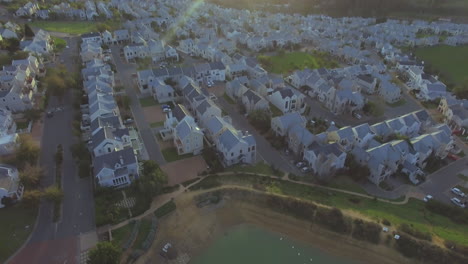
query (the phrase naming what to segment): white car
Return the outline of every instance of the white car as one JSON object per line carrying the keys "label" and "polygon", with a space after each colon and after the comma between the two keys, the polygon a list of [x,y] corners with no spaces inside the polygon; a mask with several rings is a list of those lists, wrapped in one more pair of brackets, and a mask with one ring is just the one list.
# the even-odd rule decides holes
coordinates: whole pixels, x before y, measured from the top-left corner
{"label": "white car", "polygon": [[296,162],[296,167],[299,168],[303,167],[304,165],[304,163],[302,162],[298,162],[297,164]]}
{"label": "white car", "polygon": [[426,195],[423,200],[425,201],[423,202],[427,202],[432,199],[433,199],[433,196],[431,195]]}
{"label": "white car", "polygon": [[169,108],[163,108],[163,112],[166,113],[171,112],[171,109]]}
{"label": "white car", "polygon": [[453,198],[451,198],[452,203],[453,203],[458,206],[462,208],[465,208],[465,204],[461,202],[461,200],[455,197]]}
{"label": "white car", "polygon": [[310,171],[310,168],[308,167],[304,167],[300,170],[304,173],[306,173]]}
{"label": "white car", "polygon": [[454,187],[454,188],[451,189],[451,192],[455,194],[460,196],[461,197],[465,197],[465,194],[459,189]]}

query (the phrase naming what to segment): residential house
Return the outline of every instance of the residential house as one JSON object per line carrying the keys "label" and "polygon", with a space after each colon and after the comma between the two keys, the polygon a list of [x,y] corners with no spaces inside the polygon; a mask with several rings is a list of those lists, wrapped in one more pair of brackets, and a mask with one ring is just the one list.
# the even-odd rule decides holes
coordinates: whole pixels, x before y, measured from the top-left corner
{"label": "residential house", "polygon": [[118,188],[130,185],[134,180],[138,178],[139,168],[138,162],[132,148],[126,148],[121,150],[108,153],[94,158],[93,161],[93,171],[98,184],[103,187],[113,187]]}
{"label": "residential house", "polygon": [[101,156],[113,152],[118,151],[131,146],[131,143],[129,134],[129,130],[126,128],[117,128],[111,127],[105,126],[107,127],[102,127],[94,134],[93,134],[91,138],[92,144],[91,148],[95,157]]}
{"label": "residential house", "polygon": [[3,199],[6,197],[10,198],[10,203],[16,202],[22,199],[24,191],[24,186],[21,184],[18,171],[15,167],[8,165],[4,164],[0,164],[0,209],[8,205],[8,203]]}
{"label": "residential house", "polygon": [[228,82],[225,87],[226,93],[229,97],[235,101],[241,99],[242,95],[249,90],[248,89],[245,85],[244,85],[237,79],[234,80],[229,82]]}
{"label": "residential house", "polygon": [[208,121],[212,118],[216,116],[221,117],[222,115],[222,111],[212,100],[205,98],[200,101],[200,102],[196,107],[194,110],[199,124],[203,127],[206,127]]}
{"label": "residential house", "polygon": [[278,89],[274,90],[272,94],[268,98],[271,103],[278,108],[281,112],[286,113],[296,111],[301,113],[305,111],[305,106],[304,99],[305,101],[305,96],[296,90],[289,88],[282,89]]}
{"label": "residential house", "polygon": [[174,129],[173,141],[179,155],[190,154],[188,153],[196,155],[200,154],[203,148],[203,137],[204,135],[202,131],[195,122],[189,122],[186,120],[181,121],[183,122],[178,123]]}
{"label": "residential house", "polygon": [[215,143],[216,148],[220,156],[222,164],[227,167],[237,164],[254,164],[256,161],[256,142],[253,136],[243,131],[239,131],[232,128],[228,128],[221,132],[219,136],[216,138]]}
{"label": "residential house", "polygon": [[361,91],[362,91],[368,94],[374,94],[376,89],[377,83],[377,79],[371,75],[369,74],[361,74],[357,75],[355,80],[357,85],[360,87]]}
{"label": "residential house", "polygon": [[14,153],[16,149],[18,140],[18,136],[16,132],[16,124],[13,119],[11,112],[5,109],[0,108],[0,155],[6,155]]}
{"label": "residential house", "polygon": [[370,126],[366,123],[359,125],[351,128],[354,134],[354,141],[353,145],[361,148],[365,148],[370,140],[374,138],[375,134],[372,131]]}
{"label": "residential house", "polygon": [[176,97],[174,89],[169,85],[165,84],[165,82],[159,79],[156,79],[158,80],[152,82],[149,84],[149,88],[150,88],[154,98],[156,100],[160,103],[172,102],[175,98]]}
{"label": "residential house", "polygon": [[101,34],[92,32],[90,33],[86,33],[81,35],[81,38],[83,42],[96,42],[100,44],[103,42]]}
{"label": "residential house", "polygon": [[346,126],[337,130],[329,132],[328,135],[328,141],[331,142],[335,142],[339,144],[345,151],[350,151],[353,147],[355,143],[355,133],[351,127],[347,126]]}
{"label": "residential house", "polygon": [[305,127],[307,122],[306,118],[301,115],[297,112],[292,112],[271,119],[271,129],[275,132],[276,136],[280,136],[283,137],[287,135],[293,126],[298,124]]}
{"label": "residential house", "polygon": [[304,155],[304,152],[307,147],[314,142],[315,138],[315,137],[307,128],[300,124],[294,124],[288,132],[288,140],[287,138],[288,148],[295,154],[301,157]]}
{"label": "residential house", "polygon": [[369,159],[368,159],[367,163],[370,173],[369,177],[368,177],[370,181],[377,185],[386,180],[390,176],[397,172],[399,166],[403,160],[400,153],[392,147],[391,143],[386,143],[374,148],[368,149],[367,151]]}
{"label": "residential house", "polygon": [[386,80],[382,80],[378,89],[378,94],[388,103],[394,103],[400,100],[401,98],[401,91],[399,87],[392,83]]}
{"label": "residential house", "polygon": [[252,111],[259,110],[268,110],[269,108],[269,102],[257,93],[255,91],[248,89],[242,96],[241,100],[247,114],[251,113]]}
{"label": "residential house", "polygon": [[308,164],[312,171],[322,179],[329,179],[338,170],[344,168],[347,155],[343,150],[340,145],[336,143],[326,144],[321,144],[314,142],[305,150],[303,158]]}

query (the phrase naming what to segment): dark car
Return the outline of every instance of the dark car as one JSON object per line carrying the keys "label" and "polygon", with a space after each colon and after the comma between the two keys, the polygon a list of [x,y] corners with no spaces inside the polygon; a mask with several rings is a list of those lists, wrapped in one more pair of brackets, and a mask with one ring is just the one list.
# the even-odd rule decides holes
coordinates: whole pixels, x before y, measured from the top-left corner
{"label": "dark car", "polygon": [[48,118],[53,117],[54,113],[52,111],[48,111],[46,114],[46,115]]}

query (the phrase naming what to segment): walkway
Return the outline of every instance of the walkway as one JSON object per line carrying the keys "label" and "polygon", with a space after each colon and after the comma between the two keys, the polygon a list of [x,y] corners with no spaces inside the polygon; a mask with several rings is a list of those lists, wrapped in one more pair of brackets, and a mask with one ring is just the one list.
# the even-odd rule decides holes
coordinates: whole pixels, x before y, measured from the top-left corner
{"label": "walkway", "polygon": [[[185,187],[181,185],[179,189],[172,193],[162,195],[155,198],[152,203],[151,207],[146,211],[142,214],[126,220],[122,222],[112,226],[106,226],[99,229],[98,233],[108,232],[110,230],[114,230],[124,226],[135,220],[143,218],[155,212],[159,208],[163,205],[172,200],[176,198],[190,189],[190,187],[198,183],[204,179],[203,177],[197,181],[192,183]],[[331,191],[343,193],[369,199],[375,199],[375,196],[368,195],[356,192],[346,190],[323,186],[317,184],[298,181],[290,179],[286,176],[281,179],[281,180],[312,187],[320,188]],[[419,198],[411,192],[406,195],[404,199],[400,201],[393,201],[381,198],[377,198],[378,201],[391,204],[398,205],[402,205],[407,204],[410,198]],[[266,192],[258,190],[248,187],[236,185],[225,185],[213,188],[204,190],[202,191],[210,191],[222,189],[233,188],[248,190],[258,192],[267,193]],[[251,173],[247,172],[242,174],[258,176],[263,177],[268,177],[274,179],[278,179],[278,177],[270,175]],[[237,172],[223,172],[216,175],[235,175]],[[208,175],[207,177],[212,175]]]}

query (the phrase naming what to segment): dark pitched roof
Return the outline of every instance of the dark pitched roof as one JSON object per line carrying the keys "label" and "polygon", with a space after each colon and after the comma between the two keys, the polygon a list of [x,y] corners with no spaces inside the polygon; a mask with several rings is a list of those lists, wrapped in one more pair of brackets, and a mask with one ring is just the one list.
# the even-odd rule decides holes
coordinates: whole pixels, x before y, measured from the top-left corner
{"label": "dark pitched roof", "polygon": [[181,104],[177,104],[175,108],[172,110],[172,114],[177,120],[179,122],[184,118],[187,116],[190,116],[190,114],[186,108],[182,105]]}
{"label": "dark pitched roof", "polygon": [[109,168],[115,170],[116,164],[121,164],[119,165],[123,167],[131,164],[136,163],[136,158],[134,153],[133,148],[125,148],[125,149],[118,151],[113,152],[100,156],[94,158],[93,162],[94,170],[94,174],[97,175],[101,170],[105,168]]}

